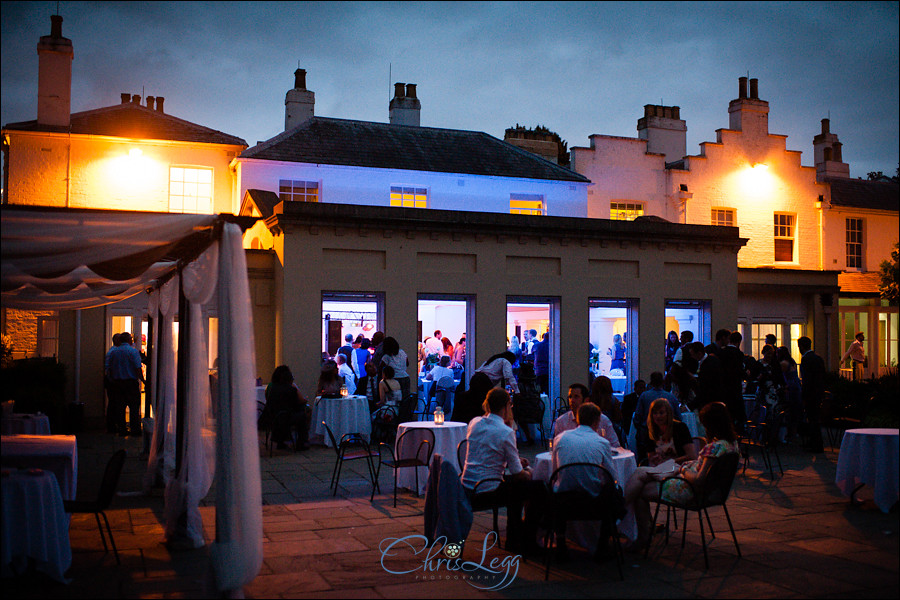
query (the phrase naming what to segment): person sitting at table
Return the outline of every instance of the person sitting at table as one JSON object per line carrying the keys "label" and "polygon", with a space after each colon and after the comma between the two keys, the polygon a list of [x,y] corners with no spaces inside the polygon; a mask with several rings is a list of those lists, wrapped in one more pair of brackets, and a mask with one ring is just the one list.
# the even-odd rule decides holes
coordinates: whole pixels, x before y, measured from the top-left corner
{"label": "person sitting at table", "polygon": [[342,385],[346,386],[348,394],[352,395],[355,394],[356,388],[356,376],[353,370],[347,362],[347,358],[342,354],[338,354],[336,357],[339,375],[343,380]]}
{"label": "person sitting at table", "polygon": [[515,356],[508,350],[491,357],[480,366],[476,371],[483,373],[490,378],[494,386],[504,388],[509,385],[515,393],[519,393],[518,383],[514,375],[512,368],[512,363],[515,362]]}
{"label": "person sitting at table", "polygon": [[294,383],[294,378],[288,366],[282,365],[276,368],[271,376],[271,380],[265,391],[266,403],[264,414],[272,421],[272,438],[279,450],[287,447],[286,440],[290,438],[292,428],[296,429],[298,435],[296,446],[297,450],[306,450],[310,448],[307,443],[311,412],[307,401]]}
{"label": "person sitting at table", "polygon": [[[698,460],[684,462],[672,472],[661,475],[655,473],[652,467],[638,467],[626,485],[625,492],[626,505],[633,505],[638,528],[638,537],[628,548],[634,551],[642,551],[649,541],[651,524],[650,503],[659,499],[661,490],[664,498],[680,502],[689,502],[693,495],[692,488],[685,481],[696,487],[703,486],[714,461],[727,454],[740,452],[730,414],[722,402],[713,402],[704,406],[700,413],[700,421],[706,430],[709,442],[701,449]],[[660,487],[657,477],[670,477],[678,474],[682,477],[668,479]]]}
{"label": "person sitting at table", "polygon": [[[435,397],[437,389],[437,383],[445,377],[454,378],[454,372],[449,366],[451,362],[451,356],[444,355],[440,357],[440,362],[431,369],[425,377],[425,380],[435,383],[430,386],[426,400],[426,405],[430,403],[431,399]],[[446,409],[447,407],[441,407]]]}
{"label": "person sitting at table", "polygon": [[604,414],[609,417],[618,436],[622,435],[621,425],[623,417],[621,407],[621,403],[614,395],[611,379],[602,375],[595,378],[591,385],[590,398],[591,402],[599,406]]}
{"label": "person sitting at table", "polygon": [[394,369],[389,365],[385,365],[382,371],[382,379],[379,385],[379,397],[378,408],[385,405],[394,406],[399,406],[402,398],[402,391],[399,383],[394,377]]}
{"label": "person sitting at table", "polygon": [[[552,466],[551,473],[568,464],[582,462],[592,463],[605,467],[615,478],[615,469],[612,456],[612,447],[606,439],[596,434],[602,415],[601,410],[593,403],[587,402],[580,405],[577,414],[577,427],[561,433],[554,442],[552,452]],[[605,481],[601,478],[599,470],[586,467],[573,467],[561,472],[554,485],[553,493],[566,493],[565,505],[597,502],[604,488]],[[557,537],[557,553],[561,559],[567,558],[567,547],[565,537],[566,521],[563,517],[552,523]],[[601,527],[601,536],[596,555],[602,556],[608,552],[608,544],[612,530],[611,524],[604,522]]]}
{"label": "person sitting at table", "polygon": [[[556,419],[553,426],[554,444],[556,439],[563,432],[575,429],[578,425],[576,416],[583,403],[590,402],[588,388],[580,383],[574,383],[569,386],[568,395],[570,410]],[[601,410],[601,415],[596,432],[607,440],[613,448],[621,447],[619,439],[613,427],[611,420]]]}
{"label": "person sitting at table", "polygon": [[375,366],[372,362],[366,362],[364,368],[365,374],[361,377],[357,383],[356,393],[367,397],[370,412],[374,412],[378,409],[379,394],[378,389],[377,370]]}
{"label": "person sitting at table", "polygon": [[451,420],[457,422],[470,423],[474,418],[484,415],[483,404],[488,392],[495,386],[489,377],[483,373],[476,372],[469,381],[468,390],[464,388],[462,381],[458,387],[454,399],[454,405]]}
{"label": "person sitting at table", "polygon": [[[519,456],[515,440],[515,433],[508,424],[512,419],[510,398],[505,389],[495,388],[490,390],[484,402],[485,415],[472,419],[467,430],[468,449],[462,475],[463,486],[471,501],[475,496],[474,488],[479,481],[488,478],[502,478],[501,482],[488,482],[478,487],[478,495],[490,494],[503,500],[507,508],[507,538],[505,548],[510,552],[526,555],[539,552],[536,542],[538,520],[546,501],[546,486],[540,481],[533,481],[528,461]],[[524,525],[522,519],[523,504],[526,512]]]}
{"label": "person sitting at table", "polygon": [[638,459],[640,463],[646,456],[649,466],[654,467],[669,459],[674,459],[679,464],[689,460],[696,460],[697,452],[687,425],[676,419],[670,402],[665,398],[658,398],[652,402],[647,419],[646,424],[648,435],[638,446]]}
{"label": "person sitting at table", "polygon": [[332,360],[326,360],[323,365],[316,390],[316,395],[322,397],[340,397],[340,390],[345,380],[339,375],[337,363]]}

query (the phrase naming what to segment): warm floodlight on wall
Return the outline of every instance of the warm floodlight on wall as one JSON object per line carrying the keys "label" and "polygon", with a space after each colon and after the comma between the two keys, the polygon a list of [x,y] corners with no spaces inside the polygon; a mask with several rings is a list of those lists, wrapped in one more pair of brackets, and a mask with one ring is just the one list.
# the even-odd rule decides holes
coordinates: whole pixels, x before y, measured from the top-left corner
{"label": "warm floodlight on wall", "polygon": [[131,148],[128,153],[130,157],[135,158],[141,157],[143,153],[141,149],[137,148]]}

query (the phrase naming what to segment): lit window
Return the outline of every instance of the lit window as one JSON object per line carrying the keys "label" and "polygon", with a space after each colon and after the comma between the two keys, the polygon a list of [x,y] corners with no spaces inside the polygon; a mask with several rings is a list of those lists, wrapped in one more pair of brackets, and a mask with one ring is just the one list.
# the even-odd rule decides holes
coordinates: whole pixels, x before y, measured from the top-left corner
{"label": "lit window", "polygon": [[213,170],[208,168],[170,167],[169,211],[177,213],[212,214],[212,178]]}
{"label": "lit window", "polygon": [[774,213],[774,260],[780,262],[792,262],[794,259],[794,240],[795,216],[790,214]]}
{"label": "lit window", "polygon": [[544,209],[543,195],[527,194],[510,194],[510,214],[517,214],[540,215],[545,214]]}
{"label": "lit window", "polygon": [[427,208],[427,190],[423,188],[419,188],[400,186],[391,186],[390,201],[390,206],[395,207]]}
{"label": "lit window", "polygon": [[279,180],[279,199],[283,202],[319,202],[319,186],[318,182],[290,180]]}
{"label": "lit window", "polygon": [[727,208],[713,208],[711,212],[711,225],[718,226],[735,226],[735,210]]}
{"label": "lit window", "polygon": [[846,268],[862,268],[863,224],[863,220],[859,218],[846,218]]}
{"label": "lit window", "polygon": [[47,358],[58,356],[58,343],[59,323],[58,316],[50,317],[38,317],[38,356]]}
{"label": "lit window", "polygon": [[610,218],[613,220],[624,220],[631,221],[644,214],[644,207],[643,203],[637,202],[612,202],[610,205]]}

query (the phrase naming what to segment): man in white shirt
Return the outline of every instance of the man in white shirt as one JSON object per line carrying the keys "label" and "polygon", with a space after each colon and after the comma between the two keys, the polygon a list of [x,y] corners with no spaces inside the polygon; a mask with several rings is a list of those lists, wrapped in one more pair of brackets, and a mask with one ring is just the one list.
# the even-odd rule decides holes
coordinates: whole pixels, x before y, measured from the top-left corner
{"label": "man in white shirt", "polygon": [[[600,408],[593,403],[585,402],[579,408],[577,414],[578,427],[559,434],[554,441],[552,453],[552,465],[553,471],[568,464],[583,462],[604,466],[612,478],[616,477],[610,442],[596,433],[602,414]],[[583,466],[577,466],[561,471],[554,485],[553,493],[565,493],[564,498],[556,497],[557,501],[568,507],[577,508],[593,508],[597,503],[610,501],[604,492],[610,489],[611,482],[601,474],[599,469]],[[557,540],[557,557],[564,559],[568,557],[565,535],[566,522],[564,513],[554,524]],[[612,531],[611,523],[604,523],[601,529],[601,537],[597,555],[603,557],[608,551],[608,541]]]}
{"label": "man in white shirt", "polygon": [[441,355],[443,348],[442,335],[440,330],[434,330],[434,336],[424,341],[427,353],[428,354],[434,354]]}
{"label": "man in white shirt", "polygon": [[[467,452],[462,474],[462,483],[470,500],[476,498],[474,486],[485,478],[499,478],[502,482],[488,482],[478,487],[478,497],[486,493],[498,496],[507,506],[507,549],[512,552],[531,553],[535,551],[537,522],[545,499],[546,489],[541,481],[532,481],[528,460],[519,457],[514,432],[507,422],[512,420],[510,398],[505,389],[493,388],[486,397],[488,411],[484,416],[474,418],[469,424],[467,432]],[[524,527],[522,521],[522,509],[524,504],[526,508],[526,517]]]}
{"label": "man in white shirt", "polygon": [[[576,417],[578,410],[591,394],[585,385],[579,383],[575,383],[569,386],[568,395],[569,404],[571,410],[557,418],[554,424],[554,437],[558,437],[563,432],[575,429],[578,425]],[[601,414],[596,433],[605,438],[613,448],[622,447],[610,419],[601,412]]]}
{"label": "man in white shirt", "polygon": [[494,385],[503,387],[503,382],[511,387],[515,393],[519,393],[519,387],[513,371],[512,365],[515,361],[515,355],[508,350],[490,358],[475,371],[480,372],[488,376]]}
{"label": "man in white shirt", "polygon": [[338,374],[344,379],[344,384],[347,388],[349,394],[351,395],[355,394],[356,388],[356,378],[352,368],[348,365],[346,356],[342,354],[338,354],[336,357],[338,368]]}

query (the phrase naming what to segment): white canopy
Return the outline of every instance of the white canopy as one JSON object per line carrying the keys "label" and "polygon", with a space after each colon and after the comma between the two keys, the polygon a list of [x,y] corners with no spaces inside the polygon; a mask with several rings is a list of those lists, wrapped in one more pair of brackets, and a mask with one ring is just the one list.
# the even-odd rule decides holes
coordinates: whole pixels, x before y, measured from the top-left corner
{"label": "white canopy", "polygon": [[[181,456],[167,456],[181,466],[178,470],[162,468],[166,489],[166,536],[182,535],[194,546],[205,543],[198,505],[211,486],[210,465],[216,463],[216,541],[210,553],[214,579],[219,591],[237,590],[252,581],[262,564],[261,488],[255,413],[253,330],[245,257],[241,242],[241,228],[233,222],[242,220],[226,216],[2,206],[2,306],[35,310],[89,309],[123,300],[149,290],[156,332],[160,322],[171,325],[182,293],[189,313],[179,317],[187,322],[183,364],[178,365],[171,333],[163,335],[154,369],[159,369],[155,428],[148,472],[167,462],[156,450],[175,454],[174,436],[181,434]],[[199,324],[202,306],[218,291],[219,339],[219,385],[214,409],[209,408],[209,384],[205,370],[206,342]],[[182,432],[176,432],[175,407],[184,414]],[[215,438],[215,458],[207,441]],[[185,384],[176,385],[176,368]]]}

